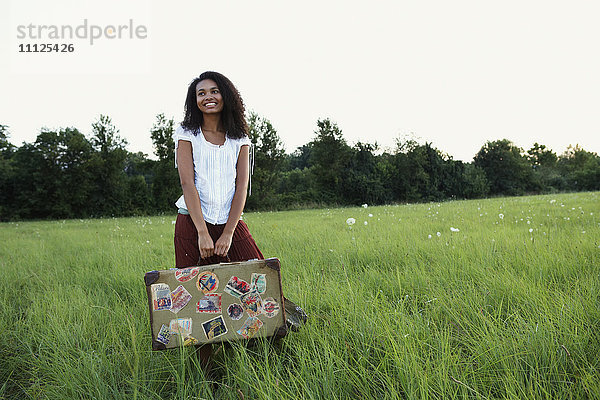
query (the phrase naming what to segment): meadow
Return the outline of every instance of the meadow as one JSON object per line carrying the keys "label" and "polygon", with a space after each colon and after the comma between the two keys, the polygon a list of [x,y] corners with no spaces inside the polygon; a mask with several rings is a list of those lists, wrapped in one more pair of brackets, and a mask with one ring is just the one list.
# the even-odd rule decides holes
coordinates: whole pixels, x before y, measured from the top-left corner
{"label": "meadow", "polygon": [[173,242],[174,216],[4,223],[0,225],[0,345],[0,398],[13,399],[570,399],[600,399],[600,193],[594,192],[436,203],[258,213],[247,213],[243,216],[265,256],[281,259],[284,294],[305,308],[310,317],[307,326],[276,343],[262,341],[251,347],[238,342],[229,347],[216,347],[215,368],[205,377],[193,347],[157,352],[151,351],[144,272],[156,269],[168,269],[174,265]]}

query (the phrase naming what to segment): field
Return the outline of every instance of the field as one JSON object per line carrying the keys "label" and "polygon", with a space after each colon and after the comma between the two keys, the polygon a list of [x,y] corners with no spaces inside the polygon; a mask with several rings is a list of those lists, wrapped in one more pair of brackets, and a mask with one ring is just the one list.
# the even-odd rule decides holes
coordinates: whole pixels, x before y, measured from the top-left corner
{"label": "field", "polygon": [[[243,215],[264,255],[280,257],[285,295],[303,306],[310,316],[308,325],[275,344],[261,342],[251,348],[240,344],[217,350],[214,372],[205,377],[192,348],[152,353],[143,274],[149,270],[170,268],[174,263],[172,239],[174,216],[8,223],[0,224],[0,323],[4,330],[0,338],[0,398],[17,399],[365,399],[533,398],[542,399],[600,399],[600,192],[421,204],[247,214]],[[357,221],[348,226],[348,217]]]}

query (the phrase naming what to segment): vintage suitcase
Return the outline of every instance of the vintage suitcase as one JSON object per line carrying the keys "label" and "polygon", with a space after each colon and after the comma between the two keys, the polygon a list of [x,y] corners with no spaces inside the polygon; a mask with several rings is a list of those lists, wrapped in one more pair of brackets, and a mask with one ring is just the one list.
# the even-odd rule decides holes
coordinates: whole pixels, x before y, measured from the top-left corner
{"label": "vintage suitcase", "polygon": [[284,337],[287,332],[285,306],[282,291],[279,260],[274,258],[263,260],[256,260],[147,272],[145,276],[149,307],[153,350],[161,350],[184,345],[194,345],[263,337],[268,338]]}

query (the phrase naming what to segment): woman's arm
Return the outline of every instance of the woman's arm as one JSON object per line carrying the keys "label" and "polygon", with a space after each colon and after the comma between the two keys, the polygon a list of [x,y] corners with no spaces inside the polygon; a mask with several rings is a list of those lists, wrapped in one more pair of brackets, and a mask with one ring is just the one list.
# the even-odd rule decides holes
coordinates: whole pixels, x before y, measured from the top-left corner
{"label": "woman's arm", "polygon": [[209,234],[207,227],[202,214],[200,199],[194,181],[194,171],[192,147],[191,142],[182,140],[178,140],[177,157],[178,169],[185,202],[189,213],[196,228],[198,233],[198,244],[201,258],[211,257],[214,253],[214,245],[212,239]]}
{"label": "woman's arm", "polygon": [[221,256],[226,256],[231,245],[232,237],[244,208],[246,200],[249,177],[249,146],[245,145],[240,148],[236,169],[236,186],[227,222],[221,236],[215,244],[214,253]]}

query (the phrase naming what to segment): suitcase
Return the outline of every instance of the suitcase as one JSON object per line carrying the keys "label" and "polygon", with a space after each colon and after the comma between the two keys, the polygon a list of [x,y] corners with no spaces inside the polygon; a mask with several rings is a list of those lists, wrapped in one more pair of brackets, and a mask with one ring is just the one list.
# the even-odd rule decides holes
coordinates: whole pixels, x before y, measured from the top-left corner
{"label": "suitcase", "polygon": [[287,335],[285,300],[282,294],[280,263],[276,257],[264,260],[225,263],[159,271],[151,271],[144,275],[148,299],[153,350],[161,350],[183,346],[258,338],[278,338]]}

